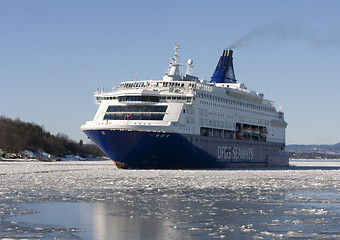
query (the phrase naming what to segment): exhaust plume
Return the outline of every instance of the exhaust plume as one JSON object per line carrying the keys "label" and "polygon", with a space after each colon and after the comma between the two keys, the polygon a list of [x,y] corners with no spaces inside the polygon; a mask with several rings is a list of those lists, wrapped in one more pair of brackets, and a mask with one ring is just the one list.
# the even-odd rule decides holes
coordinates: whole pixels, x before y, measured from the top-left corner
{"label": "exhaust plume", "polygon": [[234,42],[226,48],[233,49],[243,47],[248,47],[259,46],[269,44],[278,44],[288,40],[295,39],[299,39],[307,43],[317,47],[324,47],[332,45],[340,45],[340,38],[339,33],[334,32],[330,32],[326,34],[319,33],[312,29],[297,23],[290,22],[284,21],[286,22],[280,22],[257,28]]}

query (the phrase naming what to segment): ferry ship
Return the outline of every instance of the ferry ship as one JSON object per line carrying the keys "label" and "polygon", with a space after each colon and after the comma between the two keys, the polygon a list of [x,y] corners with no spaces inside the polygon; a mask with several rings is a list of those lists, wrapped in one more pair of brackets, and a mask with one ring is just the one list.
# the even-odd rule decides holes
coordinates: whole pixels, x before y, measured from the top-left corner
{"label": "ferry ship", "polygon": [[273,101],[265,99],[263,94],[247,89],[243,83],[238,83],[235,76],[233,62],[233,51],[229,49],[223,51],[210,81],[201,80],[193,74],[193,60],[189,58],[186,73],[181,73],[178,58],[178,45],[175,45],[175,55],[171,59],[169,71],[164,75],[162,80],[124,81],[112,91],[97,90],[94,95],[95,100],[99,107],[92,121],[87,121],[80,129],[112,159],[118,168],[147,169],[186,169],[209,168],[270,167],[289,166],[289,160],[285,152],[285,131],[287,124],[282,111],[276,109]]}

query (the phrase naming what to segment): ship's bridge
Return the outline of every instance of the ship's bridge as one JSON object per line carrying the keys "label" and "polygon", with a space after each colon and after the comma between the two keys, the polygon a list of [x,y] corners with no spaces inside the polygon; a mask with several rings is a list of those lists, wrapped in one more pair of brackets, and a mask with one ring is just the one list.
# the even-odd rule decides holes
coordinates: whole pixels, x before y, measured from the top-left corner
{"label": "ship's bridge", "polygon": [[94,94],[95,100],[98,105],[104,100],[117,100],[120,102],[159,102],[163,100],[184,100],[190,103],[194,94],[195,82],[185,81],[173,81],[151,80],[146,80],[144,81],[132,81],[122,82],[119,87],[113,89],[113,91],[104,91],[104,89],[98,90]]}

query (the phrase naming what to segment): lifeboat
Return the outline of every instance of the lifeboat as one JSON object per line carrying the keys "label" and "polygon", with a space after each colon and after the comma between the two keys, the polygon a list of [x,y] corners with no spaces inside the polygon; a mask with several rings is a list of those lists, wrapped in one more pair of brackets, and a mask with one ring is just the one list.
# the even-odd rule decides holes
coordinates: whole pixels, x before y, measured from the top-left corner
{"label": "lifeboat", "polygon": [[252,135],[255,136],[256,135],[257,137],[260,133],[260,129],[259,128],[254,126],[253,128],[252,126]]}
{"label": "lifeboat", "polygon": [[262,136],[266,136],[268,133],[267,129],[265,127],[261,127],[260,130],[260,135]]}
{"label": "lifeboat", "polygon": [[238,131],[236,133],[236,139],[243,139],[243,135],[242,132]]}
{"label": "lifeboat", "polygon": [[252,128],[248,125],[244,125],[243,128],[243,132],[246,134],[251,134],[252,132]]}

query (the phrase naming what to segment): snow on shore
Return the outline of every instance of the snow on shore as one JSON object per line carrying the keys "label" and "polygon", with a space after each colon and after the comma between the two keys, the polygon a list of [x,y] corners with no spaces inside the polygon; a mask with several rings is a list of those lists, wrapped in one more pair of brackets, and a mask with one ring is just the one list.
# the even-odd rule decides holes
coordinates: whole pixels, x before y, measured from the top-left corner
{"label": "snow on shore", "polygon": [[0,161],[13,162],[35,162],[44,161],[48,162],[63,161],[104,161],[111,160],[107,157],[94,157],[96,156],[81,157],[78,155],[67,155],[64,157],[58,157],[52,154],[47,153],[43,151],[39,151],[38,153],[31,152],[33,151],[26,150],[20,154],[8,153],[3,152],[0,148]]}

